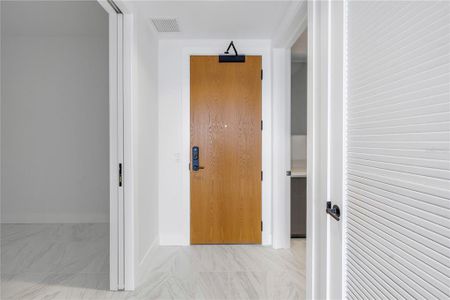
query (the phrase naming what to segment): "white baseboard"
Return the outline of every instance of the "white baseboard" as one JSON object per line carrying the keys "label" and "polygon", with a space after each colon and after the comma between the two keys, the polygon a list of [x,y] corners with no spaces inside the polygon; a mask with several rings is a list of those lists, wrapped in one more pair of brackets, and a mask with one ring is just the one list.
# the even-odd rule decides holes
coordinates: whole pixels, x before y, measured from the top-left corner
{"label": "white baseboard", "polygon": [[30,224],[33,223],[109,223],[109,214],[98,214],[94,213],[76,214],[71,214],[33,213],[25,213],[23,214],[3,214],[1,217],[1,223],[9,224],[14,223]]}
{"label": "white baseboard", "polygon": [[[160,235],[159,241],[159,245],[162,246],[188,246],[190,245],[190,241],[183,235]],[[262,238],[262,245],[267,246],[273,245],[272,244],[272,235],[269,233],[264,233],[263,231]]]}
{"label": "white baseboard", "polygon": [[148,269],[148,265],[150,264],[151,260],[151,254],[159,245],[159,238],[160,237],[156,236],[143,257],[139,262],[137,268],[137,276],[136,280],[138,285],[137,286],[141,283],[146,270]]}
{"label": "white baseboard", "polygon": [[159,244],[162,246],[186,246],[190,245],[190,241],[183,235],[160,235]]}

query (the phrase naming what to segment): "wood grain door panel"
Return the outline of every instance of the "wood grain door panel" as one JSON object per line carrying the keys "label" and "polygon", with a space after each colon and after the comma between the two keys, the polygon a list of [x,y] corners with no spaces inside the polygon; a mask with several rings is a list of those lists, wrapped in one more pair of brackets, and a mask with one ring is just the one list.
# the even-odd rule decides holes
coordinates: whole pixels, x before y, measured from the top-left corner
{"label": "wood grain door panel", "polygon": [[261,56],[246,56],[246,63],[218,63],[218,56],[192,56],[190,62],[190,77],[191,147],[198,146],[200,150],[200,166],[205,168],[198,171],[191,170],[190,181],[191,195],[191,244],[226,244],[261,243],[261,95]]}

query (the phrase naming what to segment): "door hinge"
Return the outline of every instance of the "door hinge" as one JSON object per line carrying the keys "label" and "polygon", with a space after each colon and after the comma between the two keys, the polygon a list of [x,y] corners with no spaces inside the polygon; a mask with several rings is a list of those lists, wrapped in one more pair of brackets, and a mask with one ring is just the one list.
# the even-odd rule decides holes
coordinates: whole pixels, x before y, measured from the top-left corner
{"label": "door hinge", "polygon": [[263,80],[263,69],[261,69],[261,80]]}
{"label": "door hinge", "polygon": [[122,185],[123,179],[122,173],[123,175],[122,164],[123,163],[119,163],[119,187],[123,186]]}
{"label": "door hinge", "polygon": [[263,120],[261,120],[261,130],[263,130]]}
{"label": "door hinge", "polygon": [[263,181],[263,171],[261,171],[261,181]]}
{"label": "door hinge", "polygon": [[263,221],[261,221],[261,231],[263,231]]}

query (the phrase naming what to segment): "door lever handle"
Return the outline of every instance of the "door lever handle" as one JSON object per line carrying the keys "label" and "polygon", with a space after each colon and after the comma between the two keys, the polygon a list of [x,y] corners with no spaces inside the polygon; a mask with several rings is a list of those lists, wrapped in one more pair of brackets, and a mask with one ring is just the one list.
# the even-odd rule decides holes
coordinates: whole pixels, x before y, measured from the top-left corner
{"label": "door lever handle", "polygon": [[328,214],[336,220],[339,221],[340,219],[340,209],[338,205],[332,205],[331,201],[329,201],[327,202],[326,213]]}

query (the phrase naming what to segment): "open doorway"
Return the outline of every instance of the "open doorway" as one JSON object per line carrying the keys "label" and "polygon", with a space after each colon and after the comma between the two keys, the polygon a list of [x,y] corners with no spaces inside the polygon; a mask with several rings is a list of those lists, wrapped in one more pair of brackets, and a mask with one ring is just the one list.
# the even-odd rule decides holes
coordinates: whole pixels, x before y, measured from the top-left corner
{"label": "open doorway", "polygon": [[307,155],[307,76],[307,29],[305,29],[295,42],[291,49],[291,238],[306,238],[307,210],[307,171],[306,167]]}
{"label": "open doorway", "polygon": [[110,262],[110,159],[109,70],[109,15],[96,1],[70,2],[43,2],[1,1],[2,43],[1,152],[2,172],[1,235],[1,250],[2,298],[40,297],[55,285],[72,287],[84,290],[107,290],[109,286]]}

